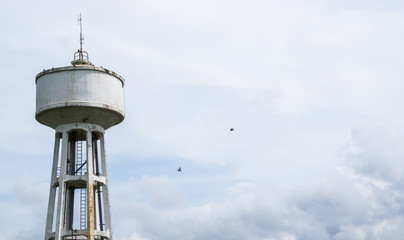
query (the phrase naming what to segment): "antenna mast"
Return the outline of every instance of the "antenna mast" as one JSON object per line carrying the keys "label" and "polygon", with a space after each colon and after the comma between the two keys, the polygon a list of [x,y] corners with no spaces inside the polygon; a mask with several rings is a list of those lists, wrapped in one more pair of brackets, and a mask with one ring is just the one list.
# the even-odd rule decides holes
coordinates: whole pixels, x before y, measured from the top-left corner
{"label": "antenna mast", "polygon": [[91,64],[89,61],[88,57],[88,53],[85,51],[83,51],[83,41],[84,39],[82,31],[82,19],[81,14],[80,12],[78,20],[80,27],[80,47],[76,53],[74,55],[74,59],[72,62],[72,63],[74,66],[78,65],[82,65]]}
{"label": "antenna mast", "polygon": [[[78,21],[79,21],[80,27],[80,52],[82,52],[82,44],[84,39],[82,35],[82,20],[81,13],[80,13]],[[81,55],[81,59],[82,61],[82,57]]]}

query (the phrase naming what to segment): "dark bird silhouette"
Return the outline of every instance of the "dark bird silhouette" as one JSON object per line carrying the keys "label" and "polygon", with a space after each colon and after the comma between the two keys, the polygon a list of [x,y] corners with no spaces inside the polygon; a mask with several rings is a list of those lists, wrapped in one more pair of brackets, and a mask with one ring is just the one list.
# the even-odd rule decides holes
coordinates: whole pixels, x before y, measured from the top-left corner
{"label": "dark bird silhouette", "polygon": [[183,171],[182,170],[180,166],[177,170],[179,172]]}
{"label": "dark bird silhouette", "polygon": [[230,132],[234,131],[234,128],[230,128]]}

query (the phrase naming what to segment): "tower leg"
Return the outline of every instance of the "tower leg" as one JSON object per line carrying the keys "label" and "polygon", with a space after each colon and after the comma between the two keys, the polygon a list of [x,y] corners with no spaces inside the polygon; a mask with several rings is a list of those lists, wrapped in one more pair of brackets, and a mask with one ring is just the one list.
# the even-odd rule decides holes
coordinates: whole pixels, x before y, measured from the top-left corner
{"label": "tower leg", "polygon": [[52,231],[54,216],[55,203],[56,191],[57,186],[55,186],[57,175],[58,170],[59,154],[59,149],[61,137],[61,134],[57,133],[55,133],[55,141],[53,159],[51,178],[50,185],[50,191],[49,196],[48,207],[46,225],[45,236],[45,240],[49,239],[49,235],[53,232]]}
{"label": "tower leg", "polygon": [[[105,226],[110,229],[110,232],[112,232],[111,225],[110,206],[109,203],[109,194],[107,184],[106,182],[102,189],[103,193],[103,200],[104,210],[105,222]],[[105,147],[105,139],[103,135],[100,138],[101,158],[101,164],[103,171],[103,175],[107,178],[106,156]]]}
{"label": "tower leg", "polygon": [[87,159],[91,159],[93,161],[88,161],[87,164],[87,171],[88,169],[87,175],[88,205],[87,203],[88,209],[88,218],[89,240],[94,240],[94,226],[95,228],[94,222],[95,220],[94,215],[95,215],[94,208],[94,176],[93,178],[94,169],[93,162],[94,164],[93,158],[92,137],[92,136],[91,132],[87,132]]}
{"label": "tower leg", "polygon": [[58,181],[59,192],[58,193],[56,219],[55,240],[57,240],[61,239],[62,235],[62,231],[64,223],[64,219],[65,213],[64,214],[65,207],[66,197],[65,199],[66,189],[66,183],[65,178],[66,180],[67,161],[68,139],[68,133],[63,131],[62,136],[62,144],[61,163],[60,168],[61,166],[60,175]]}

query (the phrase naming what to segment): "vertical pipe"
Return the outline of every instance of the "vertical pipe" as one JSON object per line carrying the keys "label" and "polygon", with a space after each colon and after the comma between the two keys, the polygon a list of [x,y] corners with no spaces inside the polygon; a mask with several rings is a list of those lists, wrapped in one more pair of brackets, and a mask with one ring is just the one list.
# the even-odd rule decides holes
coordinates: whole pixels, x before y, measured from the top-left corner
{"label": "vertical pipe", "polygon": [[103,203],[104,207],[105,223],[105,230],[110,230],[109,236],[109,240],[112,240],[112,232],[111,219],[109,201],[109,196],[107,184],[107,172],[106,161],[105,142],[104,133],[101,133],[100,138],[101,158],[101,165],[103,172],[104,177],[105,175],[106,182],[104,187],[103,185]]}
{"label": "vertical pipe", "polygon": [[[99,183],[97,183],[97,197],[98,205],[99,221],[100,231],[104,231],[104,224],[103,217],[101,196],[101,184]],[[105,238],[101,237],[101,240],[102,240]]]}
{"label": "vertical pipe", "polygon": [[[74,187],[68,186],[66,188],[66,229],[69,230],[73,229],[74,209],[74,195],[75,191]],[[69,152],[68,161],[67,174],[70,175],[74,175],[75,171],[76,157],[76,147],[77,135],[77,131],[71,131],[69,135],[69,149],[68,154]]]}
{"label": "vertical pipe", "polygon": [[[104,228],[103,223],[104,225],[103,217],[103,213],[102,209],[103,209],[101,202],[102,204],[101,197],[101,190],[100,185],[102,185],[98,182],[97,181],[96,186],[97,201],[98,209],[99,223],[99,227],[100,231],[104,231]],[[97,139],[96,135],[94,133],[93,138],[93,144],[95,164],[95,173],[98,177],[100,175],[99,166],[98,150]],[[104,240],[103,236],[102,238],[101,236],[101,240]]]}
{"label": "vertical pipe", "polygon": [[57,171],[59,159],[59,155],[60,139],[61,138],[60,133],[56,132],[55,135],[55,141],[53,158],[52,173],[51,172],[50,190],[48,204],[47,218],[46,222],[45,239],[45,240],[49,240],[49,236],[52,232],[54,213],[55,204],[56,196],[56,191],[57,185],[56,187],[55,181],[57,177]]}
{"label": "vertical pipe", "polygon": [[[94,182],[94,222],[95,230],[99,230],[97,222],[99,219],[98,205],[99,206],[98,198],[96,197],[98,190],[97,183],[99,182]],[[92,134],[93,153],[93,157],[94,161],[93,163],[94,171],[94,175],[99,177],[98,172],[97,153],[97,147],[96,136],[94,132]]]}
{"label": "vertical pipe", "polygon": [[57,240],[61,239],[62,230],[63,226],[64,215],[63,212],[65,204],[65,178],[67,165],[67,161],[68,139],[68,133],[64,131],[62,137],[62,143],[61,164],[61,169],[59,179],[58,205],[57,206],[56,226],[55,233],[55,239]]}

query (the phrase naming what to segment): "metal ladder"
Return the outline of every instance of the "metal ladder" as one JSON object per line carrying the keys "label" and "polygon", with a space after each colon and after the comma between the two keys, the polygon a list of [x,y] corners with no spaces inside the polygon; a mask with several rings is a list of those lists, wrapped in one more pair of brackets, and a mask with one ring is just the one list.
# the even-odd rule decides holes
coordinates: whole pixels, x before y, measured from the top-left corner
{"label": "metal ladder", "polygon": [[86,229],[87,225],[86,227],[86,189],[84,188],[83,187],[80,191],[80,229]]}
{"label": "metal ladder", "polygon": [[[80,229],[86,229],[86,213],[87,215],[86,206],[86,188],[81,188],[80,191]],[[76,144],[77,154],[76,158],[77,162],[77,168],[79,168],[77,172],[77,175],[83,175],[83,170],[82,145],[82,141],[77,141]]]}

